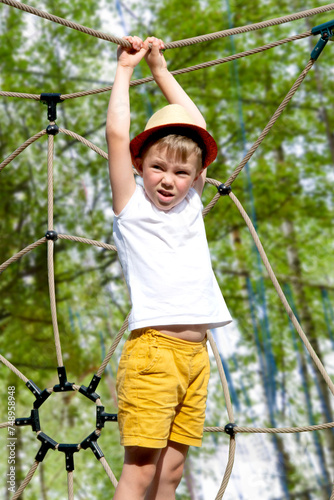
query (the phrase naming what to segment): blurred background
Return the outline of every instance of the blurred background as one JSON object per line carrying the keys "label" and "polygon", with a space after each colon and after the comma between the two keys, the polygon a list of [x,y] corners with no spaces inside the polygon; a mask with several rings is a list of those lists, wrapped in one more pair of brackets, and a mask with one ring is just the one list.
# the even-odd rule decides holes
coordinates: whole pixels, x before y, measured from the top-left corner
{"label": "blurred background", "polygon": [[[333,44],[329,43],[280,119],[232,186],[252,219],[282,288],[310,341],[331,376],[334,372],[334,316],[333,199],[334,189]],[[253,427],[282,427],[310,425],[332,421],[333,398],[292,326],[260,260],[244,221],[229,198],[223,196],[205,220],[215,273],[235,322],[214,332],[228,382],[237,425]],[[219,147],[218,157],[207,174],[223,183],[242,159],[306,65],[318,38],[310,37],[246,58],[176,77],[201,110]],[[129,311],[129,300],[116,253],[59,239],[55,245],[55,275],[59,331],[68,381],[88,386]],[[12,8],[0,3],[0,86],[3,91],[38,94],[48,92],[64,94],[112,85],[115,70],[117,46]],[[323,1],[295,0],[241,2],[237,0],[138,0],[134,1],[30,0],[29,5],[75,22],[119,36],[127,34],[154,35],[167,42],[250,24],[325,5]],[[320,500],[330,498],[334,460],[334,430],[309,433],[273,436],[238,434],[235,466],[224,497],[228,500]],[[0,353],[42,389],[58,384],[48,289],[46,246],[42,245],[12,265],[0,277]],[[106,160],[66,134],[55,136],[54,178],[54,230],[64,233],[112,243],[112,204]],[[0,173],[0,263],[44,235],[47,229],[47,138],[46,134],[22,153]],[[164,52],[170,71],[220,58],[303,32],[334,18],[330,12],[295,22]],[[208,500],[216,497],[227,462],[229,437],[225,434],[205,434],[202,449],[191,449],[184,478],[178,490],[177,500]],[[40,409],[41,429],[58,442],[78,443],[95,429],[95,405],[78,393],[53,394]],[[9,97],[0,97],[0,161],[48,124],[47,108],[38,101]],[[82,135],[106,152],[105,125],[109,91],[101,94],[68,100],[58,105],[58,125]],[[50,450],[21,498],[49,500],[67,498],[67,485],[63,454]],[[75,454],[74,489],[76,499],[113,498],[114,488],[90,450]],[[131,88],[132,137],[141,131],[150,115],[166,102],[154,83]],[[29,417],[34,398],[21,380],[2,364],[0,368],[1,423],[7,420],[8,386],[15,386],[16,417]],[[30,468],[40,445],[30,427],[16,429],[16,481],[18,487]],[[212,358],[206,426],[225,426],[228,422],[226,406],[215,363]],[[107,423],[98,442],[117,477],[120,473],[123,455],[116,424]],[[121,344],[105,371],[98,390],[107,412],[116,412],[115,379]],[[2,497],[8,500],[8,430],[0,429],[0,472]],[[202,201],[207,205],[217,190],[207,184]],[[150,75],[144,60],[136,70],[135,79]]]}

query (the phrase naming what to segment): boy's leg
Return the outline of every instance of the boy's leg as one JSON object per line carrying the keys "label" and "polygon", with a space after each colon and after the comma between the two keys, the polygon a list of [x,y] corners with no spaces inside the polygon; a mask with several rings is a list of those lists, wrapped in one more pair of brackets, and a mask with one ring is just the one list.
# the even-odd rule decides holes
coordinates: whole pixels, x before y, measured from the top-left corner
{"label": "boy's leg", "polygon": [[171,441],[168,441],[167,447],[162,450],[156,467],[156,472],[153,480],[149,488],[145,497],[145,500],[175,500],[175,491],[181,480],[184,466],[189,446]]}
{"label": "boy's leg", "polygon": [[113,500],[144,500],[146,492],[155,477],[157,466],[161,453],[161,449],[156,449],[132,446],[125,447],[124,463],[120,479],[114,495]]}

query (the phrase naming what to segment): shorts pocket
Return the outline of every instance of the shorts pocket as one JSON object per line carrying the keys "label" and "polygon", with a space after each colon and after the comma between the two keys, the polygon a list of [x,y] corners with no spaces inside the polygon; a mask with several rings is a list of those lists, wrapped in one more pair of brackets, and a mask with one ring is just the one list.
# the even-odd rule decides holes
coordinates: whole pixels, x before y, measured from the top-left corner
{"label": "shorts pocket", "polygon": [[[138,374],[143,374],[152,372],[158,362],[160,356],[159,353],[159,348],[155,342],[146,342],[145,339],[140,339],[138,349],[135,354],[136,358],[136,370]],[[134,353],[131,354],[134,355]]]}
{"label": "shorts pocket", "polygon": [[119,363],[119,368],[125,369],[130,376],[134,376],[137,374],[142,374],[149,373],[156,365],[160,357],[159,350],[156,339],[151,337],[149,338],[143,336],[126,342],[123,349]]}

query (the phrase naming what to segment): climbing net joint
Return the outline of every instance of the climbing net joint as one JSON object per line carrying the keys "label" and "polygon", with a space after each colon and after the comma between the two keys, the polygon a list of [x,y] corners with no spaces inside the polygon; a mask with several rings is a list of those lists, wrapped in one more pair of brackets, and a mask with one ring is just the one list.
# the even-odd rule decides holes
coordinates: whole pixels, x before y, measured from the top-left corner
{"label": "climbing net joint", "polygon": [[50,122],[52,122],[56,121],[57,117],[57,104],[61,102],[62,102],[61,95],[60,93],[41,93],[40,97],[40,101],[44,104],[46,104],[48,108],[48,115],[47,115]]}
{"label": "climbing net joint", "polygon": [[18,426],[22,426],[31,425],[33,431],[37,432],[41,430],[40,425],[39,414],[38,409],[35,409],[31,410],[31,416],[27,418],[16,418],[15,421],[15,425]]}
{"label": "climbing net joint", "polygon": [[41,462],[43,461],[49,449],[55,450],[58,443],[41,431],[37,436],[37,439],[41,441],[43,443],[42,444],[35,458],[36,461]]}
{"label": "climbing net joint", "polygon": [[225,433],[231,436],[234,436],[236,433],[234,428],[238,426],[234,423],[229,423],[225,425],[224,429]]}
{"label": "climbing net joint", "polygon": [[95,374],[94,375],[88,387],[87,387],[83,385],[79,388],[79,392],[92,401],[95,402],[101,397],[95,392],[98,385],[101,379],[101,377],[100,377]]}
{"label": "climbing net joint", "polygon": [[62,443],[58,445],[58,451],[63,452],[65,455],[65,467],[68,472],[73,471],[74,469],[74,461],[73,457],[74,453],[79,452],[78,445],[76,444],[72,444]]}
{"label": "climbing net joint", "polygon": [[46,388],[42,392],[41,390],[32,380],[28,380],[26,384],[28,388],[34,395],[36,399],[36,400],[33,405],[35,409],[38,409],[45,401],[51,394]]}
{"label": "climbing net joint", "polygon": [[48,230],[45,235],[46,239],[49,240],[56,241],[58,238],[58,233],[56,231],[52,230]]}
{"label": "climbing net joint", "polygon": [[321,35],[321,37],[318,41],[311,54],[311,59],[316,60],[320,55],[327,43],[334,35],[334,20],[327,22],[322,24],[315,27],[311,30],[312,35]]}
{"label": "climbing net joint", "polygon": [[217,188],[220,195],[223,196],[229,195],[229,194],[232,190],[231,186],[228,186],[223,183],[219,185],[218,188]]}
{"label": "climbing net joint", "polygon": [[106,421],[118,422],[117,421],[117,414],[112,414],[104,412],[105,407],[101,406],[97,406],[96,413],[96,426],[98,429],[103,428]]}
{"label": "climbing net joint", "polygon": [[99,447],[96,441],[99,437],[99,434],[95,431],[89,435],[85,440],[81,442],[80,447],[85,450],[89,448],[92,450],[95,456],[98,460],[103,457],[104,457],[104,455],[102,451]]}
{"label": "climbing net joint", "polygon": [[59,384],[56,384],[53,388],[54,392],[61,392],[72,391],[74,390],[73,385],[73,383],[68,382],[67,379],[66,370],[65,366],[60,366],[62,367],[57,367],[57,369],[59,380]]}

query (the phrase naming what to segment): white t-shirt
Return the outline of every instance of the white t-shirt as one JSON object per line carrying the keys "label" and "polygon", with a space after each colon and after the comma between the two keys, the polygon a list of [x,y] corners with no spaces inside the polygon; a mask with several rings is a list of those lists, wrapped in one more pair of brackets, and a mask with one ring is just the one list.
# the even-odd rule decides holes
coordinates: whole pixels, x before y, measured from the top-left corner
{"label": "white t-shirt", "polygon": [[132,306],[129,322],[129,330],[160,325],[175,325],[208,324],[210,328],[226,325],[232,321],[216,279],[213,273],[202,214],[202,204],[198,194],[192,187],[183,201],[168,211],[160,211],[148,198],[142,186],[137,185],[135,192],[121,213],[114,218],[114,238],[130,295]]}

